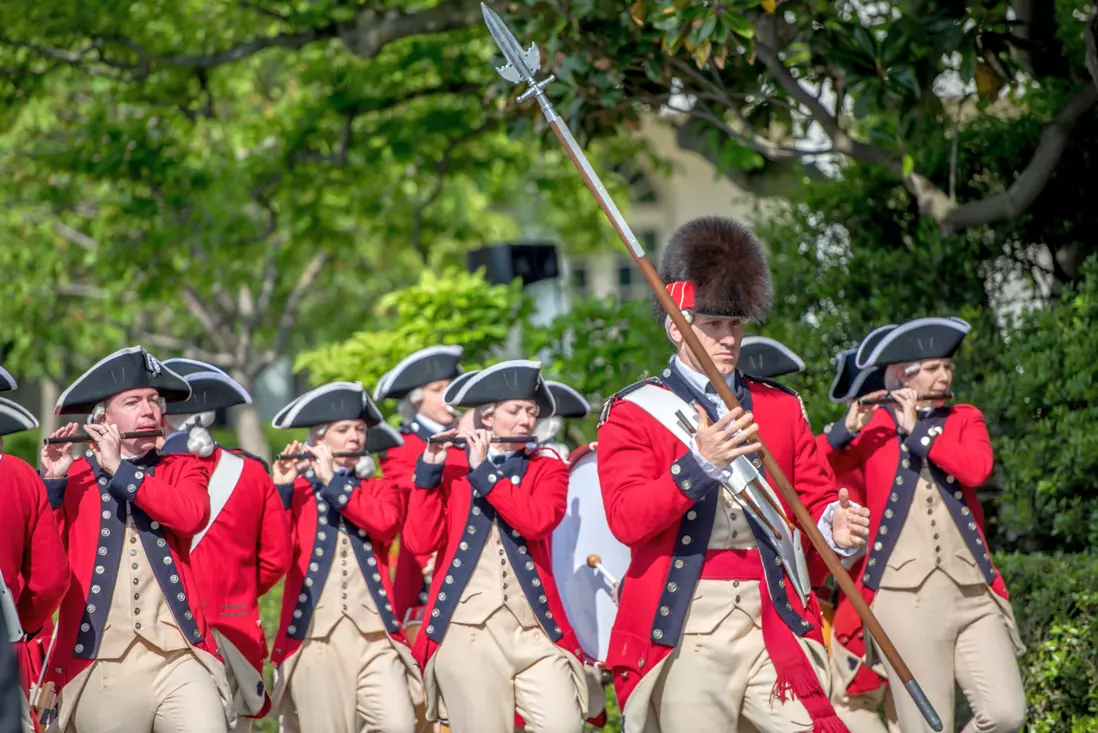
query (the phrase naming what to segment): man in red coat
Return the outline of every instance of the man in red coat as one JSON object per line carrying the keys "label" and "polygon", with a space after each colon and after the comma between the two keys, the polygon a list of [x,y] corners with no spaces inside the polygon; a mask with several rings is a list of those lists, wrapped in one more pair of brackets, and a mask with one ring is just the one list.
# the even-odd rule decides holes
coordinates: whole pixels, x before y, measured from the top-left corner
{"label": "man in red coat", "polygon": [[[32,467],[14,456],[0,454],[0,489],[3,495],[4,511],[0,513],[0,605],[19,666],[21,689],[25,696],[36,679],[30,644],[38,645],[53,614],[69,586],[70,568],[41,479]],[[1,435],[38,426],[36,420],[14,403],[0,405]],[[0,366],[0,391],[14,389],[17,385],[9,373]],[[30,724],[29,716],[24,718],[24,728]]]}
{"label": "man in red coat", "polygon": [[747,228],[727,218],[709,217],[690,221],[674,233],[661,261],[662,276],[702,344],[746,410],[727,411],[676,327],[658,310],[677,352],[660,377],[633,385],[608,400],[600,420],[598,472],[610,529],[632,552],[630,567],[619,589],[620,603],[605,664],[611,669],[627,733],[658,730],[668,733],[739,729],[742,719],[763,733],[809,730],[822,733],[847,730],[830,707],[827,657],[820,634],[820,614],[811,588],[800,536],[767,501],[780,502],[780,496],[750,484],[762,464],[756,435],[762,438],[834,549],[849,555],[865,542],[865,510],[849,504],[820,457],[798,396],[776,383],[745,377],[736,367],[746,321],[764,315],[770,298],[770,276],[761,245]]}
{"label": "man in red coat", "polygon": [[268,653],[267,639],[260,621],[259,598],[266,594],[288,570],[291,556],[289,516],[263,463],[250,455],[235,452],[214,443],[206,428],[214,420],[214,411],[252,402],[245,389],[218,367],[188,359],[168,359],[163,364],[185,378],[193,392],[188,401],[168,403],[164,422],[176,431],[167,437],[161,452],[171,454],[200,451],[213,464],[209,485],[211,512],[205,528],[190,541],[191,562],[204,610],[226,664],[226,671],[238,718],[233,731],[249,731],[254,719],[266,716],[271,702],[263,681],[263,665]]}
{"label": "man in red coat", "polygon": [[[853,659],[836,639],[833,632],[828,640],[831,657],[832,684],[831,699],[836,712],[852,733],[899,733],[894,703],[881,665],[871,670],[865,663],[865,658]],[[880,367],[857,368],[856,361],[857,347],[840,352],[836,357],[836,374],[829,392],[829,400],[849,407],[861,398],[877,398],[888,394],[884,389],[884,370]],[[830,575],[821,560],[816,568],[809,568],[814,573],[813,584],[825,615],[833,623],[838,608],[850,604],[839,590],[826,587],[823,582]],[[857,466],[837,476],[837,486],[848,490],[851,500],[866,505],[864,477]],[[817,436],[817,447],[822,457],[830,452],[827,431]],[[886,326],[872,332],[863,343],[876,340],[895,326]],[[848,568],[857,556],[843,560]],[[885,719],[881,719],[878,711],[884,705]],[[851,684],[858,692],[853,694],[847,690]],[[844,611],[844,618],[848,618],[852,608]]]}
{"label": "man in red coat", "polygon": [[[454,411],[442,400],[445,391],[462,372],[459,362],[463,354],[463,347],[454,345],[444,345],[425,348],[407,356],[381,378],[373,397],[379,403],[385,399],[400,399],[401,429],[405,444],[387,450],[381,457],[382,474],[386,480],[396,482],[408,498],[413,490],[413,477],[417,460],[424,453],[427,438],[454,427]],[[406,543],[401,541],[395,570],[393,603],[397,618],[406,623],[426,604],[432,555],[417,555],[409,550]],[[464,465],[464,452],[454,451],[451,458],[459,468]]]}
{"label": "man in red coat", "polygon": [[[983,528],[983,513],[975,492],[989,477],[995,460],[983,416],[977,408],[936,398],[952,389],[952,358],[970,327],[956,318],[920,318],[893,328],[859,346],[858,367],[885,367],[885,387],[892,390],[893,403],[880,407],[853,403],[845,419],[825,428],[824,453],[838,474],[860,471],[871,516],[869,550],[853,568],[852,576],[949,731],[954,729],[954,686],[959,683],[975,714],[964,733],[1014,733],[1025,722],[1025,696],[1015,656],[1023,652],[1003,578],[993,563]],[[849,604],[842,604],[835,615],[833,652],[852,662],[872,667],[876,654]],[[931,730],[886,661],[901,731],[915,733]],[[872,672],[853,677],[846,690],[855,695],[876,685]]]}
{"label": "man in red coat", "polygon": [[[47,678],[60,690],[59,729],[78,733],[171,731],[181,733],[227,732],[232,705],[223,667],[196,595],[198,588],[189,564],[190,542],[207,524],[210,514],[208,465],[190,455],[161,455],[150,432],[160,429],[165,402],[186,400],[192,394],[188,383],[138,346],[121,350],[100,361],[65,390],[56,405],[57,414],[91,414],[84,430],[92,440],[83,456],[74,461],[68,444],[48,444],[41,452],[42,471],[72,568],[72,582],[61,606],[56,647],[48,663]],[[53,434],[56,438],[76,436],[78,424],[70,423]],[[122,437],[131,433],[145,433],[145,437]]]}

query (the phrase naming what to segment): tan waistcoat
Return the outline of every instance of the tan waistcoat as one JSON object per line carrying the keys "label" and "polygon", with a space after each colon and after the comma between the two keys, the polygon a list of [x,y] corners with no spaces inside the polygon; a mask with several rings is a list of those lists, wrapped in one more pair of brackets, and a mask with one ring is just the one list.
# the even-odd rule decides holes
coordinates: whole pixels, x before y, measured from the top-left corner
{"label": "tan waistcoat", "polygon": [[[761,615],[761,599],[758,581],[744,580],[703,580],[698,581],[684,627],[684,633],[699,634],[711,633],[727,617],[734,611],[738,610],[750,616],[758,626]],[[739,550],[754,549],[757,545],[741,504],[727,491],[721,489],[713,528],[708,546],[710,550],[734,549]]]}
{"label": "tan waistcoat", "polygon": [[468,625],[484,623],[493,612],[502,607],[508,607],[523,628],[530,628],[539,624],[519,583],[502,542],[497,524],[493,522],[472,575],[452,616],[452,622]]}
{"label": "tan waistcoat", "polygon": [[[342,618],[347,617],[363,635],[386,630],[373,598],[369,591],[353,550],[349,536],[341,522],[338,532],[338,540],[335,550],[336,555],[316,606],[306,638],[326,638]],[[375,566],[370,572],[378,572]]]}
{"label": "tan waistcoat", "polygon": [[[165,652],[185,649],[190,646],[179,628],[153,572],[134,522],[128,503],[127,515],[120,566],[98,653],[96,659],[120,659],[136,638],[141,637],[155,647]],[[177,576],[177,571],[173,565],[171,574]],[[176,587],[183,593],[182,582]],[[167,542],[162,537],[157,542]],[[189,605],[195,601],[187,599]]]}
{"label": "tan waistcoat", "polygon": [[890,556],[880,584],[881,588],[898,589],[919,588],[930,574],[938,570],[944,572],[959,585],[984,585],[985,580],[930,475],[928,469],[924,467],[917,484],[909,512],[895,547]]}

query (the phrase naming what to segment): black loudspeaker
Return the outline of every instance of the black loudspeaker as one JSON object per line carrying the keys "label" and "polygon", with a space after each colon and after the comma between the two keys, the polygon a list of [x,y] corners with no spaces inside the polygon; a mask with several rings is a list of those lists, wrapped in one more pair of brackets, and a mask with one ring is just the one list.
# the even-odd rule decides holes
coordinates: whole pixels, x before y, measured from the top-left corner
{"label": "black loudspeaker", "polygon": [[468,271],[473,272],[484,267],[486,280],[493,284],[508,284],[516,277],[521,278],[524,286],[538,281],[558,278],[559,270],[556,244],[504,244],[488,246],[467,253]]}

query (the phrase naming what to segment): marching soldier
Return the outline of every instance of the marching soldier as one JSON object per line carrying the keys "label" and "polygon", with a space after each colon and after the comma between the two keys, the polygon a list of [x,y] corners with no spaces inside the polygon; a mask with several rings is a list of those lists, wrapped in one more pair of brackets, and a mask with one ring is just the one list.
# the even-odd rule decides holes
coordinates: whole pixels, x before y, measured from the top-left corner
{"label": "marching soldier", "polygon": [[828,663],[820,632],[820,612],[809,585],[799,532],[791,533],[775,506],[788,510],[778,496],[751,487],[748,480],[761,465],[756,436],[761,436],[836,553],[849,556],[865,543],[866,510],[849,504],[820,457],[798,396],[778,383],[746,377],[736,368],[746,321],[763,316],[770,300],[770,273],[760,244],[749,230],[731,219],[708,217],[690,221],[674,233],[661,261],[661,274],[702,344],[745,408],[727,411],[676,327],[659,307],[658,312],[677,352],[661,376],[626,388],[606,402],[600,422],[598,472],[610,529],[632,552],[631,564],[619,590],[620,608],[613,628],[606,664],[611,669],[627,733],[660,730],[667,733],[738,729],[742,720],[764,733],[809,729],[817,733],[846,730],[830,706]]}
{"label": "marching soldier", "polygon": [[[74,462],[68,443],[46,445],[41,452],[42,469],[72,569],[72,583],[61,606],[56,647],[48,663],[47,677],[60,691],[59,729],[83,733],[166,730],[201,733],[225,731],[233,714],[224,669],[196,596],[197,586],[189,564],[190,541],[209,521],[208,467],[192,456],[160,454],[149,432],[160,430],[165,403],[189,399],[191,391],[187,382],[138,346],[120,350],[98,362],[63,392],[56,406],[57,414],[91,414],[85,427],[91,449]],[[76,438],[77,423],[70,423],[53,434],[55,438]]]}
{"label": "marching soldier", "polygon": [[[953,718],[955,683],[961,686],[975,715],[965,733],[1013,733],[1025,722],[1025,696],[1015,656],[1023,653],[1005,583],[991,559],[976,489],[986,481],[993,467],[993,453],[984,417],[973,405],[947,403],[953,375],[952,358],[970,327],[956,318],[920,318],[888,330],[881,338],[861,344],[857,357],[858,367],[881,367],[893,403],[880,407],[853,402],[845,419],[828,426],[825,453],[838,474],[860,470],[871,515],[869,550],[853,568],[852,576],[940,716],[946,730],[955,730]],[[836,652],[871,667],[874,655],[849,603],[839,607],[835,621]],[[906,733],[930,730],[909,696],[898,694],[894,696],[900,728]],[[890,687],[902,690],[902,682],[885,663]]]}
{"label": "marching soldier", "polygon": [[414,733],[416,721],[414,706],[423,697],[418,675],[394,610],[386,548],[401,527],[406,507],[403,492],[390,479],[357,478],[352,470],[365,451],[367,428],[379,424],[383,418],[360,383],[332,382],[302,395],[274,418],[275,428],[309,428],[308,444],[290,443],[282,455],[306,455],[309,461],[281,458],[275,462],[274,479],[293,523],[293,558],[284,588],[281,622],[271,662],[278,668],[274,705],[286,730],[307,733],[358,733],[361,729],[386,733]]}
{"label": "marching soldier", "polygon": [[167,404],[164,422],[176,431],[165,439],[162,453],[207,452],[212,468],[208,488],[211,510],[207,525],[190,540],[190,560],[200,594],[202,607],[226,664],[226,672],[237,715],[234,731],[250,731],[254,719],[265,717],[271,705],[263,680],[263,664],[268,652],[267,639],[260,621],[259,598],[266,594],[288,570],[290,563],[290,521],[273,482],[260,459],[216,445],[205,428],[213,423],[214,411],[252,402],[245,389],[218,367],[187,359],[168,359],[163,364],[184,377],[193,391],[189,400]]}
{"label": "marching soldier", "polygon": [[528,733],[581,731],[587,712],[587,684],[579,657],[583,654],[566,618],[552,577],[549,538],[566,511],[567,469],[563,461],[549,451],[499,439],[530,437],[538,413],[552,414],[553,402],[535,361],[505,361],[478,372],[447,392],[449,405],[474,409],[479,428],[456,437],[456,429],[442,433],[435,438],[462,438],[467,447],[469,471],[463,476],[451,477],[451,442],[430,443],[418,464],[405,532],[410,548],[417,553],[439,552],[425,622],[413,648],[424,673],[429,721],[446,717],[455,733],[511,733],[520,715]]}
{"label": "marching soldier", "polygon": [[[3,491],[4,511],[0,513],[0,611],[6,623],[7,636],[0,638],[0,644],[13,643],[14,657],[18,662],[20,684],[24,698],[22,704],[24,731],[34,731],[26,697],[40,670],[43,637],[47,644],[52,627],[50,620],[69,586],[70,567],[41,478],[33,468],[15,456],[0,454],[0,485]],[[14,402],[0,398],[0,435],[36,428],[38,424],[33,416]],[[9,373],[0,366],[0,391],[14,389],[17,385]]]}
{"label": "marching soldier", "polygon": [[[863,659],[853,659],[836,639],[833,632],[828,640],[831,660],[832,684],[831,700],[836,712],[852,733],[899,733],[894,703],[886,683],[883,665],[870,670]],[[879,397],[885,395],[883,369],[875,366],[860,370],[856,364],[857,347],[840,352],[836,357],[836,374],[829,391],[829,399],[835,403],[845,404],[849,408],[857,399]],[[837,485],[848,490],[851,500],[866,506],[865,492],[860,471],[853,469],[837,476]],[[837,588],[833,589],[813,582],[826,618],[830,614],[832,622],[839,604],[850,604]],[[894,327],[890,325],[873,331],[862,343],[873,343]],[[826,443],[828,432],[823,432],[816,438],[821,457],[830,451]],[[827,577],[826,567],[820,567],[818,577]],[[885,712],[884,722],[878,712],[883,704]],[[852,630],[844,628],[841,633],[845,638]],[[850,622],[849,612],[845,612],[843,618]]]}
{"label": "marching soldier", "polygon": [[[404,438],[404,445],[385,451],[381,461],[382,474],[386,480],[396,482],[408,497],[411,493],[416,462],[423,452],[428,438],[453,427],[454,413],[442,400],[445,390],[462,372],[459,362],[463,354],[462,346],[435,346],[417,351],[404,359],[382,377],[374,393],[374,400],[379,402],[385,399],[400,399],[400,413],[403,421],[400,431]],[[398,618],[407,624],[415,611],[427,604],[428,576],[432,560],[430,555],[418,556],[408,550],[407,545],[401,540],[395,571],[393,605]],[[455,451],[454,458],[456,468],[464,468],[464,456]]]}

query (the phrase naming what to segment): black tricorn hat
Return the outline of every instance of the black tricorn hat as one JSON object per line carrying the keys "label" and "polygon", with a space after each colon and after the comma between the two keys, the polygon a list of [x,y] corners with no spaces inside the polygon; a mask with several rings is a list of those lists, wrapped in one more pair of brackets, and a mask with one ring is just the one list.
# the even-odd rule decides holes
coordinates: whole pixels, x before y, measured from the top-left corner
{"label": "black tricorn hat", "polygon": [[534,400],[539,408],[539,415],[546,417],[553,415],[555,408],[554,398],[540,375],[541,362],[525,360],[512,360],[498,363],[477,372],[463,381],[447,403],[454,407],[476,407],[509,400]]}
{"label": "black tricorn hat", "polygon": [[171,369],[164,366],[140,346],[134,346],[117,351],[101,360],[82,375],[63,392],[55,406],[55,414],[90,414],[97,404],[124,391],[149,388],[155,389],[167,403],[187,400],[191,395],[191,388],[184,378]]}
{"label": "black tricorn hat", "polygon": [[857,361],[858,367],[883,366],[940,358],[950,358],[957,351],[971,327],[967,322],[955,317],[927,317],[912,320],[891,329],[872,344],[868,337],[859,348]]}
{"label": "black tricorn hat", "polygon": [[400,446],[404,444],[404,438],[398,431],[386,423],[382,422],[376,426],[370,427],[367,431],[365,452],[372,453],[379,453]]}
{"label": "black tricorn hat", "polygon": [[223,409],[241,404],[251,404],[251,397],[243,387],[229,376],[219,371],[196,372],[184,376],[192,390],[192,396],[187,401],[171,403],[166,406],[165,415],[187,415]]}
{"label": "black tricorn hat", "polygon": [[463,386],[470,378],[479,373],[479,370],[467,371],[454,378],[443,393],[443,401],[448,405],[452,404],[452,401],[456,396]]}
{"label": "black tricorn hat", "polygon": [[[706,216],[686,222],[673,233],[661,258],[659,275],[668,287],[677,282],[690,282],[694,284],[694,314],[761,321],[769,310],[772,294],[771,274],[763,247],[752,231],[742,223],[726,217]],[[657,315],[661,320],[667,315],[658,300],[653,300]]]}
{"label": "black tricorn hat", "polygon": [[829,398],[832,402],[839,403],[858,398],[870,393],[884,389],[884,368],[874,366],[863,369],[858,369],[856,362],[857,349],[852,348],[839,353],[836,358],[836,374],[829,391]]}
{"label": "black tricorn hat", "polygon": [[746,336],[742,341],[737,366],[743,374],[749,377],[768,379],[803,371],[806,365],[801,358],[785,345],[771,338],[759,336]]}
{"label": "black tricorn hat", "polygon": [[0,391],[7,391],[16,389],[18,385],[13,376],[0,365]]}
{"label": "black tricorn hat", "polygon": [[8,399],[0,398],[0,435],[7,435],[19,432],[38,428],[39,424],[34,415],[20,405]]}
{"label": "black tricorn hat", "polygon": [[459,362],[463,354],[463,347],[454,345],[448,346],[434,346],[422,349],[406,357],[382,377],[374,391],[374,399],[378,401],[388,398],[401,398],[418,388],[437,381],[454,379],[462,373]]}
{"label": "black tricorn hat", "polygon": [[364,420],[369,428],[381,424],[383,417],[360,382],[332,382],[316,388],[298,397],[277,414],[271,423],[274,427],[283,429],[300,428],[308,428],[344,420]]}
{"label": "black tricorn hat", "polygon": [[555,404],[554,416],[579,419],[585,418],[589,415],[591,410],[590,405],[583,395],[573,388],[560,382],[548,380],[545,383],[553,397]]}
{"label": "black tricorn hat", "polygon": [[886,335],[896,328],[897,324],[889,324],[877,328],[870,332],[860,343],[856,350],[855,359],[855,365],[859,370],[867,366],[866,359]]}

